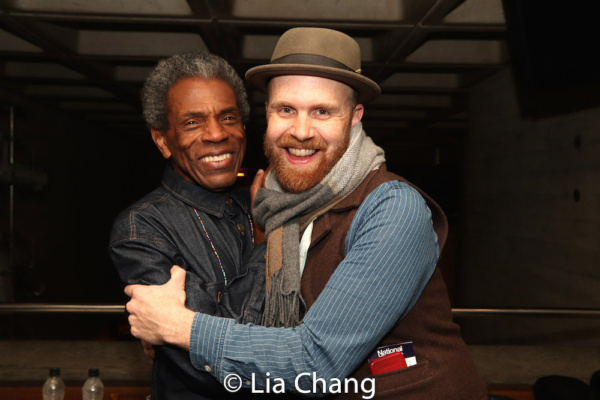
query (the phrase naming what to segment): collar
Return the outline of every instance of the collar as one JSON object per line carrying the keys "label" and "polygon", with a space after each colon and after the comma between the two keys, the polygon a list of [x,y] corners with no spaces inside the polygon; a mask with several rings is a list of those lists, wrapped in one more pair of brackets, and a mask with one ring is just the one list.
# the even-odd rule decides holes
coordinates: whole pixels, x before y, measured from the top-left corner
{"label": "collar", "polygon": [[214,215],[218,217],[222,217],[226,207],[226,203],[229,198],[234,199],[242,208],[247,213],[249,212],[248,201],[240,189],[234,189],[230,191],[218,192],[210,191],[199,185],[187,181],[175,172],[170,162],[166,166],[163,176],[162,186],[175,197],[181,201],[193,207],[206,213]]}

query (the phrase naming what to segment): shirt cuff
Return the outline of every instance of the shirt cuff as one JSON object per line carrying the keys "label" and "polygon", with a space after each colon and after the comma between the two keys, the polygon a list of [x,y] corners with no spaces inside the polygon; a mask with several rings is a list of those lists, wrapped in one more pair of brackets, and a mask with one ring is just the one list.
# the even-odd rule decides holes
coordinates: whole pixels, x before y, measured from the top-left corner
{"label": "shirt cuff", "polygon": [[224,378],[222,368],[222,357],[224,346],[226,333],[230,325],[234,320],[209,315],[201,313],[195,313],[190,339],[190,359],[193,366],[199,370],[208,372],[217,378],[221,383]]}

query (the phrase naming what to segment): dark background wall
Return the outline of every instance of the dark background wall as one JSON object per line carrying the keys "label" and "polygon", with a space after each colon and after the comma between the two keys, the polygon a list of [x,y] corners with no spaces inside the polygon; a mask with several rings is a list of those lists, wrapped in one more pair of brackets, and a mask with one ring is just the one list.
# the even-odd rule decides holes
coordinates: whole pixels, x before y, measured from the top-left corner
{"label": "dark background wall", "polygon": [[[466,190],[463,215],[465,223],[462,251],[460,294],[462,304],[473,307],[554,308],[600,308],[600,139],[600,108],[596,106],[534,118],[522,115],[518,94],[511,73],[507,70],[478,85],[470,93],[471,116],[467,156]],[[512,317],[508,318],[475,319],[467,320],[463,331],[468,341],[484,343],[529,343],[598,345],[600,323],[596,320],[573,318]],[[564,96],[565,108],[570,108],[571,96]]]}
{"label": "dark background wall", "polygon": [[[12,272],[14,302],[33,302],[74,304],[123,303],[125,299],[120,282],[107,253],[108,237],[113,220],[120,210],[159,184],[163,162],[149,135],[121,135],[101,130],[72,116],[64,117],[44,108],[30,105],[26,107],[14,106],[15,164],[44,174],[48,181],[41,188],[17,184],[14,189],[14,268]],[[108,317],[33,316],[1,316],[0,332],[12,337],[78,335],[93,336],[107,329],[105,323]],[[5,255],[8,251],[9,229],[9,185],[4,183],[1,187],[0,206],[2,247]],[[0,129],[3,139],[3,149],[7,149],[10,121],[8,108],[1,108],[0,113]],[[48,324],[38,322],[46,320]]]}

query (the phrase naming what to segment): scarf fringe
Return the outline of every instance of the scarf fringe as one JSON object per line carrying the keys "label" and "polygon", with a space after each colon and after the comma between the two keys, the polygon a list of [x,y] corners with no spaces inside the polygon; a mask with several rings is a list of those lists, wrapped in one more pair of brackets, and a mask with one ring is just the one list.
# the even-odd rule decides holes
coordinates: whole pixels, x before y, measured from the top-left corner
{"label": "scarf fringe", "polygon": [[281,289],[284,283],[282,277],[282,271],[280,270],[271,276],[271,290],[266,293],[264,310],[262,318],[261,325],[272,327],[294,327],[300,324],[306,310],[306,305],[299,291],[294,290],[289,293],[284,293],[280,290],[273,290],[274,287]]}

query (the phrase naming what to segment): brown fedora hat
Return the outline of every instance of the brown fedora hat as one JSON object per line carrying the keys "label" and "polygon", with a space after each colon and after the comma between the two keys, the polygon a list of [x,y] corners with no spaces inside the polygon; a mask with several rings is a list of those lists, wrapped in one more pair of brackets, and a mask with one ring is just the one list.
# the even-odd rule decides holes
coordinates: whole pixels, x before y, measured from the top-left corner
{"label": "brown fedora hat", "polygon": [[283,75],[306,75],[317,76],[332,79],[344,83],[356,90],[359,95],[359,102],[363,103],[373,99],[381,93],[379,85],[370,79],[361,75],[361,57],[360,48],[357,42],[349,36],[341,32],[329,29],[300,27],[288,30],[281,36],[276,46],[269,64],[255,67],[248,70],[244,76],[251,85],[265,92],[268,80],[273,77]]}

